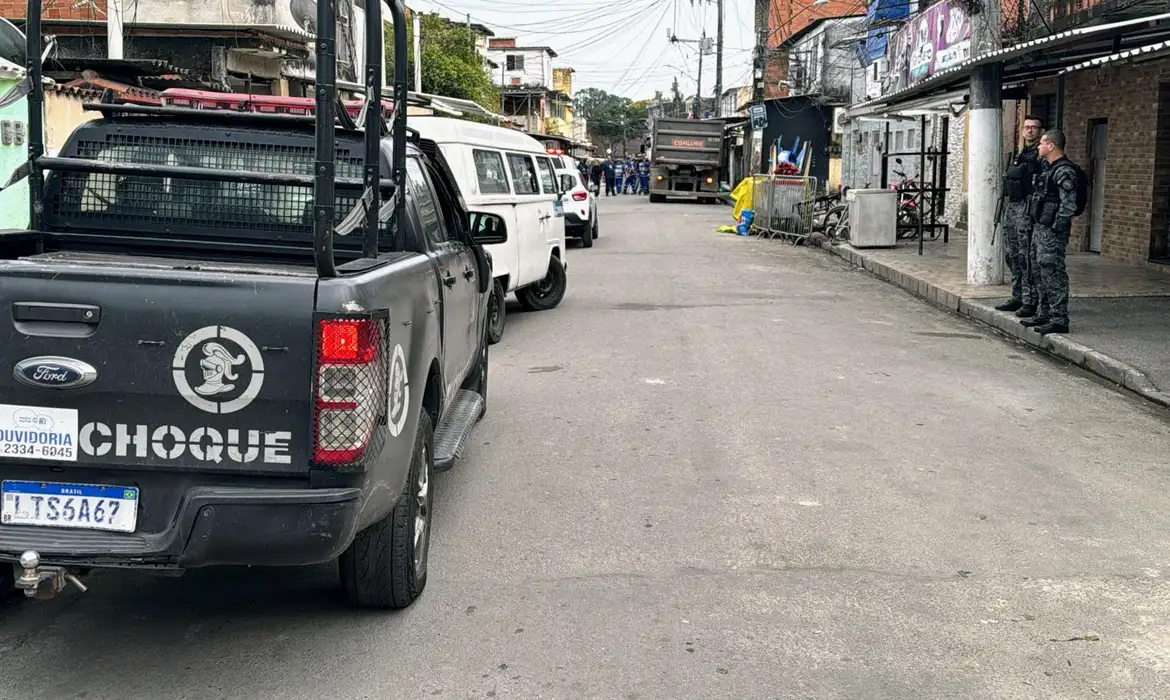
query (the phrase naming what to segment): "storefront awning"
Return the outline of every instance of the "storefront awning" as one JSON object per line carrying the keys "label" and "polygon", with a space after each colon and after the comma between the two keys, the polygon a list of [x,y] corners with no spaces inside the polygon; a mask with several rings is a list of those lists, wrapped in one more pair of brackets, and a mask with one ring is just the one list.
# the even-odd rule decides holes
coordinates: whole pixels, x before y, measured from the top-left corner
{"label": "storefront awning", "polygon": [[1060,73],[1065,74],[1083,70],[1117,63],[1128,62],[1136,63],[1163,57],[1170,53],[1170,41],[1161,41],[1155,43],[1101,57],[1091,59],[1062,69]]}
{"label": "storefront awning", "polygon": [[866,115],[896,107],[914,100],[935,95],[968,83],[971,70],[975,67],[997,63],[1003,64],[1003,78],[1005,85],[1056,75],[1071,65],[1112,55],[1170,37],[1170,12],[1117,22],[1077,28],[996,50],[941,71],[915,84],[890,94],[852,106],[849,110],[849,117]]}

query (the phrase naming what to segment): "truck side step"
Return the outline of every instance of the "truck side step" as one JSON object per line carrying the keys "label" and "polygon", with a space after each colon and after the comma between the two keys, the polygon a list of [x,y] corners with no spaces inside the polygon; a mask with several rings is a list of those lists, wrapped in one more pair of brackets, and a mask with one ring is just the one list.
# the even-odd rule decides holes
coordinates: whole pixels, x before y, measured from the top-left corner
{"label": "truck side step", "polygon": [[445,471],[451,468],[460,456],[474,426],[484,411],[484,400],[480,394],[469,390],[460,390],[434,433],[434,467],[436,471]]}

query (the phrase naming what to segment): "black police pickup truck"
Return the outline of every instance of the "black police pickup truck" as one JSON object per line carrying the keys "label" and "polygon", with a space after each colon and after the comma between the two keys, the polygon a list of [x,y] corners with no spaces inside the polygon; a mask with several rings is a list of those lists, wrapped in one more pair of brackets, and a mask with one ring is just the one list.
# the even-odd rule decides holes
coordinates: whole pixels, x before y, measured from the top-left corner
{"label": "black police pickup truck", "polygon": [[[365,110],[354,119],[337,101],[330,1],[319,2],[318,90],[305,115],[244,113],[104,103],[89,105],[103,117],[80,125],[56,158],[44,157],[39,65],[30,65],[30,230],[0,233],[0,359],[9,367],[0,376],[0,562],[11,563],[9,583],[32,597],[50,599],[94,569],[138,568],[168,573],[215,565],[309,565],[337,560],[345,595],[360,607],[407,607],[426,583],[434,471],[450,466],[485,408],[489,361],[485,319],[492,278],[483,244],[505,241],[504,221],[491,215],[468,215],[439,149],[407,130],[405,83],[394,84],[393,116],[384,119],[380,84],[367,78]],[[29,56],[40,56],[39,0],[29,10]],[[398,63],[405,63],[405,23],[400,2],[393,4]],[[367,32],[381,33],[380,3],[367,3]],[[370,42],[368,76],[380,76],[381,42]]]}

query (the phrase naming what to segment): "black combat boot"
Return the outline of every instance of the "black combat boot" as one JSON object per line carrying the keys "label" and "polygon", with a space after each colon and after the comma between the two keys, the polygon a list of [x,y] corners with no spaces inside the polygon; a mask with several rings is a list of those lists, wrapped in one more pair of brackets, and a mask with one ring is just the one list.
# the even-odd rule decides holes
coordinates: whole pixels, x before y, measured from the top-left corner
{"label": "black combat boot", "polygon": [[1033,317],[1037,314],[1037,309],[1035,306],[1027,305],[1023,305],[1016,313],[1015,315],[1020,318],[1028,318]]}
{"label": "black combat boot", "polygon": [[1042,316],[1037,316],[1032,318],[1022,320],[1021,325],[1025,327],[1037,327],[1047,325],[1049,322],[1049,318]]}
{"label": "black combat boot", "polygon": [[1067,334],[1070,326],[1056,323],[1048,323],[1046,324],[1035,328],[1036,331],[1042,335],[1046,335],[1054,333],[1063,334]]}
{"label": "black combat boot", "polygon": [[996,311],[1013,312],[1023,307],[1023,303],[1019,300],[1013,298],[1008,301],[1000,304],[994,307]]}

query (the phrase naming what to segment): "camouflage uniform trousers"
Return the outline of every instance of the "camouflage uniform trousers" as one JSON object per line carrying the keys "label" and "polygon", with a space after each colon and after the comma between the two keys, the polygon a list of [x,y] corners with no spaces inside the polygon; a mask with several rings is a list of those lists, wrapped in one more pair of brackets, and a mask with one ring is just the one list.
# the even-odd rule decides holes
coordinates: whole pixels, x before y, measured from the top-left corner
{"label": "camouflage uniform trousers", "polygon": [[1027,306],[1037,306],[1038,300],[1034,266],[1030,248],[1031,231],[1032,223],[1027,212],[1027,200],[1016,202],[1006,202],[1000,224],[1000,232],[1005,244],[1005,256],[1011,275],[1011,297]]}
{"label": "camouflage uniform trousers", "polygon": [[1069,230],[1058,231],[1036,223],[1032,232],[1034,259],[1037,273],[1038,317],[1045,317],[1053,324],[1068,326],[1069,281],[1066,266],[1066,252],[1070,237]]}

